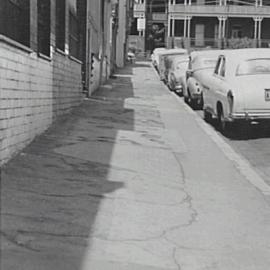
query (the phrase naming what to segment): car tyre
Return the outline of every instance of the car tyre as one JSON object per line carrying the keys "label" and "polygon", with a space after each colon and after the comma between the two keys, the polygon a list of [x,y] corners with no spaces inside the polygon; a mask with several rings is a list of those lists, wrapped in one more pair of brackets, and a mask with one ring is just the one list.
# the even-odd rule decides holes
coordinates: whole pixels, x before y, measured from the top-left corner
{"label": "car tyre", "polygon": [[212,114],[205,109],[204,110],[204,120],[208,123],[212,123],[213,118],[212,120]]}
{"label": "car tyre", "polygon": [[227,134],[228,136],[229,128],[229,124],[225,119],[223,110],[222,106],[219,106],[218,109],[218,128],[222,134],[226,136]]}

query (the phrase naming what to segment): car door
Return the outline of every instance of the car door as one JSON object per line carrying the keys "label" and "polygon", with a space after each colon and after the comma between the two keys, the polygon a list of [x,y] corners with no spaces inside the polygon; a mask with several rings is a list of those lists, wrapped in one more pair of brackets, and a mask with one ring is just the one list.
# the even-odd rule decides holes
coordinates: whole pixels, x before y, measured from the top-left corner
{"label": "car door", "polygon": [[222,59],[220,56],[217,61],[217,63],[212,76],[209,76],[208,82],[205,81],[203,84],[203,93],[204,105],[204,109],[205,109],[212,113],[215,113],[215,103],[216,105],[215,98],[215,93],[218,83],[218,76]]}
{"label": "car door", "polygon": [[228,114],[228,107],[227,94],[228,84],[226,78],[226,57],[222,55],[219,59],[218,61],[218,65],[214,73],[213,78],[214,76],[213,86],[212,105],[215,112],[216,115],[217,113],[217,105],[218,103],[222,104],[224,114],[225,118]]}
{"label": "car door", "polygon": [[185,82],[186,80],[186,82],[183,89],[183,96],[187,98],[188,96],[187,88],[188,82],[190,75],[192,72],[192,60],[191,56],[189,56],[188,67],[186,73]]}
{"label": "car door", "polygon": [[223,55],[222,55],[218,58],[217,62],[213,75],[209,77],[209,82],[207,86],[208,87],[204,86],[204,95],[205,109],[206,109],[212,113],[212,114],[217,115],[216,106],[217,108],[217,102],[218,102],[220,98],[221,83],[221,74],[224,73],[224,59],[225,59]]}

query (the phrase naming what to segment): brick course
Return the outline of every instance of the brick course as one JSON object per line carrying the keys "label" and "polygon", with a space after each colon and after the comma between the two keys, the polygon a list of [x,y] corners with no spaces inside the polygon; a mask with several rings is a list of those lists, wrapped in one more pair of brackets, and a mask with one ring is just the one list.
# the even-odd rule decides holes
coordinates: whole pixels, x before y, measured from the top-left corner
{"label": "brick course", "polygon": [[27,52],[0,40],[0,140],[0,164],[4,163],[11,157],[29,143],[37,135],[45,131],[56,117],[68,112],[82,101],[81,71],[81,64],[65,55],[55,52],[52,57],[51,61],[40,58],[35,52]]}

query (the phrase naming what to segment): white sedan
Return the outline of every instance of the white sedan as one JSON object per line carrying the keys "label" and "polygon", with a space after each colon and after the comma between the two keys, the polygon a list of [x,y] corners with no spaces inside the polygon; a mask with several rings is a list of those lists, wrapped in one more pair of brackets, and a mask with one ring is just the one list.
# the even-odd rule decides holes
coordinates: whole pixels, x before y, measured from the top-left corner
{"label": "white sedan", "polygon": [[181,95],[183,94],[183,90],[186,86],[186,73],[188,65],[188,60],[189,60],[187,55],[183,55],[183,56],[172,57],[170,66],[168,70],[167,83],[170,90],[175,92]]}
{"label": "white sedan", "polygon": [[186,80],[186,87],[182,89],[185,101],[190,104],[192,108],[202,109],[203,103],[203,97],[202,92],[204,83],[208,81],[208,76],[212,76],[218,57],[222,50],[205,50],[201,51],[193,51],[190,55],[187,73]]}
{"label": "white sedan", "polygon": [[203,91],[204,105],[204,113],[205,119],[209,121],[213,117],[217,118],[221,131],[226,131],[228,127],[228,123],[240,121],[243,123],[257,123],[270,120],[270,49],[238,49],[234,50],[225,50],[219,57],[213,74],[207,84],[205,82]]}
{"label": "white sedan", "polygon": [[188,51],[186,49],[180,48],[176,48],[172,49],[168,49],[165,51],[161,51],[158,55],[158,64],[157,69],[159,73],[160,79],[160,80],[164,81],[166,78],[166,59],[169,57],[175,57],[179,56],[188,55]]}
{"label": "white sedan", "polygon": [[159,64],[159,54],[164,51],[168,49],[162,47],[160,48],[156,48],[154,49],[152,54],[151,55],[151,60],[154,67],[157,68]]}

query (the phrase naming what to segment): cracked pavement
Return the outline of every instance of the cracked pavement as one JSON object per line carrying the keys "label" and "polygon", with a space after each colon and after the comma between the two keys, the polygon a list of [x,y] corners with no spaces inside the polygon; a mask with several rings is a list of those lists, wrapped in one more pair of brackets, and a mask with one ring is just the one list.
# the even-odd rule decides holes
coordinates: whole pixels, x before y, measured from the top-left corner
{"label": "cracked pavement", "polygon": [[104,86],[69,115],[61,118],[47,131],[2,168],[1,181],[1,270],[19,269],[26,270],[72,269],[85,270],[263,270],[270,268],[270,200],[253,187],[199,126],[192,115],[167,90],[158,79],[148,62],[139,62],[120,71]]}

